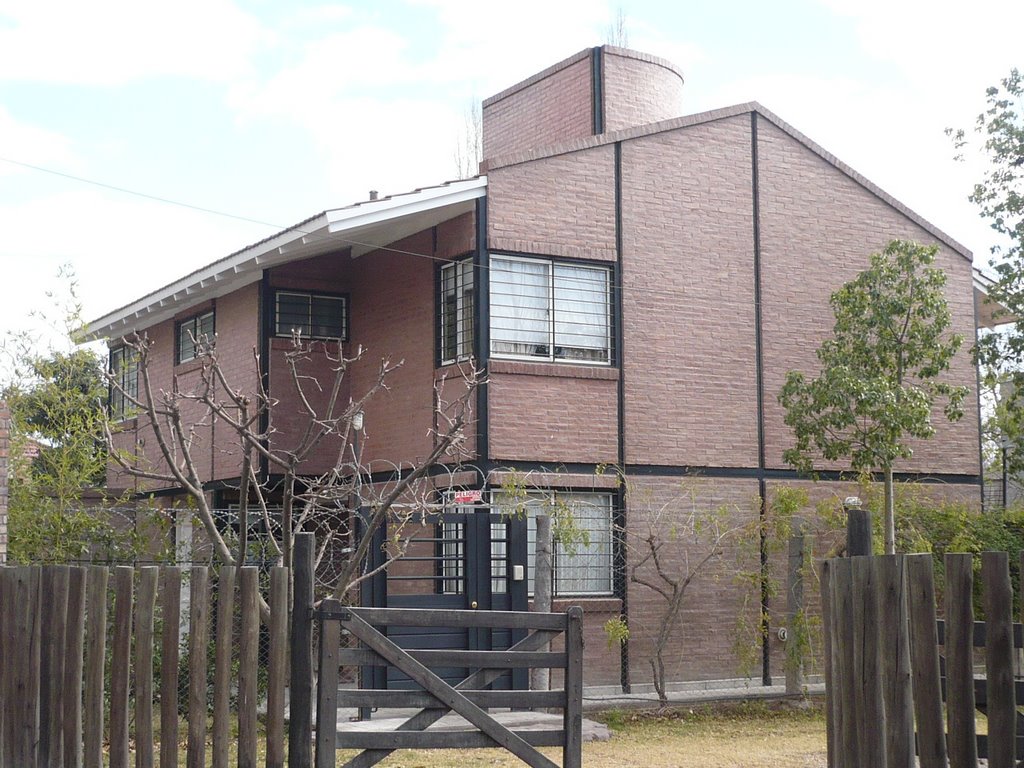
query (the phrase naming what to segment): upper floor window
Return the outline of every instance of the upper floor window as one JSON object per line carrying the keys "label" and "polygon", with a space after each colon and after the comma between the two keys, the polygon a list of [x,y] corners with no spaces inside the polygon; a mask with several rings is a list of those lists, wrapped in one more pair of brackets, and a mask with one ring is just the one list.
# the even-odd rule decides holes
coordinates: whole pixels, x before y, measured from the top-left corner
{"label": "upper floor window", "polygon": [[467,359],[473,354],[474,289],[473,264],[472,259],[467,259],[442,266],[440,277],[440,333],[441,363],[446,364]]}
{"label": "upper floor window", "polygon": [[176,326],[176,363],[182,363],[190,361],[202,354],[203,347],[213,341],[214,331],[214,311],[211,309],[180,322]]}
{"label": "upper floor window", "polygon": [[346,340],[348,331],[347,324],[347,300],[345,296],[316,294],[307,292],[277,291],[275,306],[275,336],[291,336],[296,333],[306,338]]}
{"label": "upper floor window", "polygon": [[492,355],[511,358],[603,364],[611,364],[611,270],[607,267],[506,256],[492,256],[490,263],[490,340]]}
{"label": "upper floor window", "polygon": [[138,365],[136,356],[133,350],[125,345],[109,351],[109,368],[111,376],[110,399],[110,413],[112,419],[122,419],[127,417],[132,409],[132,399],[138,397]]}

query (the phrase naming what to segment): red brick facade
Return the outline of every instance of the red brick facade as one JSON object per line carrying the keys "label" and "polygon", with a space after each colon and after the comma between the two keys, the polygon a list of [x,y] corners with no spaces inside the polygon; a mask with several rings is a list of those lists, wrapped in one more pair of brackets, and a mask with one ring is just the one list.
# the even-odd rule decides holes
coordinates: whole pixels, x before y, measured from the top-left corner
{"label": "red brick facade", "polygon": [[[253,356],[276,289],[325,291],[349,299],[350,332],[343,353],[364,352],[341,391],[345,400],[366,391],[382,359],[401,365],[389,378],[389,387],[366,406],[364,456],[378,468],[422,459],[433,447],[435,382],[456,372],[454,366],[438,367],[438,273],[447,260],[477,256],[477,287],[487,280],[487,254],[501,253],[610,267],[614,285],[610,327],[616,342],[610,366],[491,358],[478,334],[477,363],[487,369],[487,382],[471,422],[468,460],[497,487],[509,466],[529,472],[538,484],[563,490],[606,490],[624,503],[625,537],[616,555],[624,561],[610,594],[580,599],[587,612],[588,684],[646,683],[661,597],[629,579],[653,510],[664,510],[670,520],[693,508],[747,532],[730,540],[721,559],[692,584],[670,646],[672,680],[735,678],[734,627],[756,622],[760,592],[734,576],[760,566],[752,524],[775,483],[804,484],[781,460],[791,439],[776,398],[788,369],[815,372],[814,350],[832,327],[828,296],[868,264],[868,255],[896,237],[938,244],[955,331],[971,340],[974,330],[971,254],[757,104],[680,118],[682,76],[669,64],[644,54],[607,48],[582,52],[483,102],[486,230],[478,233],[478,216],[467,212],[416,231],[406,226],[387,246],[352,257],[356,246],[341,238],[331,251],[269,265],[262,281],[214,299],[220,356],[244,387],[256,387]],[[935,439],[920,444],[899,470],[937,476],[944,492],[979,499],[978,400],[968,397],[965,419],[953,425],[937,414]],[[283,401],[274,414],[274,442],[285,446],[304,424],[285,363],[286,339],[268,340],[270,392]],[[185,385],[198,364],[172,365],[173,320],[147,329],[162,354],[152,368],[161,386]],[[200,435],[210,480],[232,480],[239,461],[219,424]],[[630,623],[629,668],[621,671],[619,651],[607,647],[599,627],[622,613]],[[975,372],[965,351],[956,358],[949,380],[976,388]],[[702,554],[683,537],[666,552],[666,563],[679,565]],[[308,463],[311,473],[326,470],[339,446],[328,445]],[[306,363],[302,374],[324,378],[332,365],[321,355]],[[477,289],[474,322],[487,322],[489,296]],[[621,468],[625,487],[594,474],[609,465]],[[815,496],[846,493],[844,483],[811,485]],[[770,641],[773,670],[781,671],[781,643]],[[125,440],[141,440],[152,457],[151,435],[127,433]],[[451,397],[450,380],[440,396]]]}

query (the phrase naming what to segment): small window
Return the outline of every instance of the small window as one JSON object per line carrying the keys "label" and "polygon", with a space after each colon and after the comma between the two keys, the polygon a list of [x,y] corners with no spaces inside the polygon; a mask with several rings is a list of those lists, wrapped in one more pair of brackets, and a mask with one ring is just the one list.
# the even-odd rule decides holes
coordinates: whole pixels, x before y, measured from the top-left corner
{"label": "small window", "polygon": [[497,357],[597,364],[611,364],[611,272],[609,268],[574,263],[501,256],[493,256],[490,262],[490,325],[491,353]]}
{"label": "small window", "polygon": [[126,346],[122,346],[111,350],[109,356],[109,368],[112,381],[110,389],[109,402],[111,418],[117,420],[125,419],[132,413],[132,399],[138,396],[138,365],[134,350]]}
{"label": "small window", "polygon": [[441,269],[440,284],[440,326],[441,364],[448,364],[468,359],[473,354],[474,283],[472,259],[467,259],[446,265]]}
{"label": "small window", "polygon": [[204,346],[208,345],[213,341],[214,333],[214,311],[210,310],[178,323],[176,327],[176,363],[189,362],[202,354]]}
{"label": "small window", "polygon": [[[530,595],[534,592],[536,554],[536,514],[546,510],[552,515],[563,515],[561,526],[553,524],[553,529],[562,528],[566,539],[554,543],[554,594],[558,596],[581,595],[612,595],[613,558],[612,496],[599,493],[549,492],[544,494],[529,493],[525,505],[527,517],[527,576]],[[492,559],[506,551],[504,542],[492,541]]]}
{"label": "small window", "polygon": [[275,319],[275,336],[291,336],[296,333],[305,338],[347,340],[347,299],[343,296],[295,292],[277,291],[276,296]]}

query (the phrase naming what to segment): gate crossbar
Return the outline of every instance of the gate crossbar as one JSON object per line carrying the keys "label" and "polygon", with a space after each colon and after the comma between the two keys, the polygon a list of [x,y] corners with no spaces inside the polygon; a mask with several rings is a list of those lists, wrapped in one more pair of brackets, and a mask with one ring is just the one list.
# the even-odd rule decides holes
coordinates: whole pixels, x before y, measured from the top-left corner
{"label": "gate crossbar", "polygon": [[[418,694],[398,694],[431,701],[429,705],[400,725],[401,736],[392,731],[360,734],[373,743],[346,764],[352,768],[371,767],[397,748],[466,747],[495,746],[507,749],[529,765],[541,768],[558,768],[556,764],[536,749],[534,744],[563,745],[563,767],[581,765],[582,689],[582,609],[573,607],[565,614],[545,614],[521,612],[434,611],[414,609],[342,609],[335,601],[324,601],[317,615],[321,622],[321,667],[316,766],[334,765],[334,748],[346,745],[335,739],[337,700],[337,671],[341,657],[366,661],[369,653],[404,673],[424,690]],[[375,628],[373,624],[413,626],[490,626],[534,630],[504,652],[456,652],[461,664],[478,653],[477,669],[455,686],[444,681],[416,657],[429,659],[432,663],[445,664],[444,652],[407,652]],[[553,698],[564,711],[563,730],[520,734],[505,727],[473,700],[494,700],[483,691],[509,668],[521,666],[517,653],[532,660],[532,665],[565,667],[565,689],[561,691],[518,693],[511,696],[538,698],[534,706],[551,706]],[[424,731],[450,711],[456,712],[478,730],[443,734]],[[363,650],[338,652],[341,624],[365,645]],[[383,702],[398,691],[358,691],[361,706],[374,706],[371,700],[377,693]],[[555,636],[566,633],[565,654],[540,652]]]}

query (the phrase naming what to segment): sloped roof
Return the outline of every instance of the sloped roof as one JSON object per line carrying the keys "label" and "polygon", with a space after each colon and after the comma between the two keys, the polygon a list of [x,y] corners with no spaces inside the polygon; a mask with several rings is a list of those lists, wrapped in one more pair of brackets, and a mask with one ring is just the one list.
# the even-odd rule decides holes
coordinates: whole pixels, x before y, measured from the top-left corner
{"label": "sloped roof", "polygon": [[474,200],[485,195],[487,179],[482,176],[463,181],[455,181],[322,212],[201,268],[89,323],[86,328],[86,339],[91,340],[119,337],[137,328],[150,327],[206,300],[224,295],[261,279],[264,269],[349,247],[354,258],[474,209]]}

